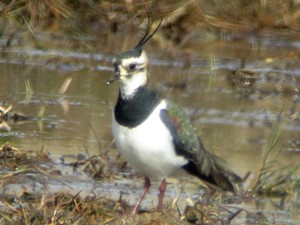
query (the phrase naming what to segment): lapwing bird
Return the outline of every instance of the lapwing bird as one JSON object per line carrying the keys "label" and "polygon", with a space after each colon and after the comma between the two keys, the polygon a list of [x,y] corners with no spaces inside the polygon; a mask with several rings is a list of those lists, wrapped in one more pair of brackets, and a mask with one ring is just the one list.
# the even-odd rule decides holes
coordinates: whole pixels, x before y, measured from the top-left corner
{"label": "lapwing bird", "polygon": [[161,23],[156,28],[150,35],[151,25],[149,22],[144,36],[134,49],[122,53],[118,55],[113,59],[113,63],[115,74],[106,84],[111,84],[114,80],[119,80],[119,96],[113,112],[112,128],[113,134],[117,148],[128,163],[145,176],[144,192],[134,208],[132,214],[136,214],[142,201],[149,189],[151,184],[149,179],[153,178],[162,180],[159,190],[159,198],[157,211],[162,211],[163,198],[167,184],[166,178],[174,176],[183,172],[187,173],[198,178],[211,187],[220,189],[226,191],[235,192],[235,183],[241,181],[240,177],[227,168],[222,160],[215,155],[206,150],[196,131],[188,117],[182,109],[175,103],[150,88],[148,84],[149,80],[149,76],[147,72],[148,59],[146,53],[143,49],[144,45],[148,42],[158,29]]}

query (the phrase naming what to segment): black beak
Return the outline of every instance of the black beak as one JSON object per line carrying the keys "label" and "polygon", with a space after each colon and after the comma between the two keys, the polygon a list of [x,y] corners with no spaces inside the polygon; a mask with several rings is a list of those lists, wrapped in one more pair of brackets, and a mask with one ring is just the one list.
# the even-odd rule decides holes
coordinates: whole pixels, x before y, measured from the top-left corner
{"label": "black beak", "polygon": [[116,65],[115,68],[115,75],[110,78],[106,83],[108,85],[109,85],[114,82],[114,81],[119,79],[120,77],[120,71],[118,67]]}
{"label": "black beak", "polygon": [[119,79],[119,75],[115,74],[117,75],[112,76],[106,83],[108,85],[109,85],[115,81],[115,80]]}

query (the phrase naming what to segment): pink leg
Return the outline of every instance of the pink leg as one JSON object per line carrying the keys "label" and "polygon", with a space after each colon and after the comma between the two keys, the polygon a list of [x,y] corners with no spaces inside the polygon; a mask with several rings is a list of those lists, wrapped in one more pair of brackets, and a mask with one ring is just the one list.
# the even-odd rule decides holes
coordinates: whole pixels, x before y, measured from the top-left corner
{"label": "pink leg", "polygon": [[166,187],[167,186],[166,179],[163,179],[159,188],[159,200],[157,208],[157,211],[160,211],[158,212],[162,211],[163,205],[163,198],[165,193]]}
{"label": "pink leg", "polygon": [[144,191],[142,195],[134,208],[131,214],[132,215],[138,214],[137,213],[141,203],[145,196],[147,192],[148,192],[151,185],[150,179],[147,177],[145,177],[144,190]]}

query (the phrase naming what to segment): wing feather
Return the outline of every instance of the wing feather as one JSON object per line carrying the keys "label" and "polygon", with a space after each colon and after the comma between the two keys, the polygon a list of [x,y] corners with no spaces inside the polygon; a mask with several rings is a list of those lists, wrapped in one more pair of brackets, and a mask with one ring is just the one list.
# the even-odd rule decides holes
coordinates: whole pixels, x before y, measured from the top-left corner
{"label": "wing feather", "polygon": [[241,182],[241,178],[230,170],[227,167],[224,161],[215,155],[207,151],[204,146],[190,120],[183,110],[173,102],[167,99],[167,108],[160,111],[160,116],[162,120],[168,128],[172,136],[175,149],[177,154],[186,157],[189,161],[189,163],[183,167],[185,169],[192,174],[197,176],[206,183],[211,186],[215,188],[220,187],[222,190],[235,192],[235,186],[233,183]]}

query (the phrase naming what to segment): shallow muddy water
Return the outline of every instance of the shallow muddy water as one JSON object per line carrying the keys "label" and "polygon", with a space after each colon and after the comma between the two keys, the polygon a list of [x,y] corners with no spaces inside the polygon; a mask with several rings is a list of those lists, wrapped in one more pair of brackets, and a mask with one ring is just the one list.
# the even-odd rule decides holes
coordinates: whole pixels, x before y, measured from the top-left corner
{"label": "shallow muddy water", "polygon": [[[243,177],[249,170],[253,176],[260,167],[263,153],[275,128],[276,124],[280,124],[280,140],[275,148],[282,151],[277,159],[281,165],[296,165],[300,160],[300,121],[299,117],[300,85],[300,39],[280,35],[266,34],[260,37],[233,41],[231,37],[226,37],[220,41],[198,42],[185,46],[183,50],[177,49],[171,51],[172,45],[165,49],[150,44],[146,48],[150,60],[149,69],[151,76],[151,85],[161,91],[181,105],[192,119],[206,147],[226,160],[232,169]],[[115,147],[110,145],[112,141],[111,126],[111,113],[116,100],[118,89],[117,82],[107,87],[106,82],[113,73],[110,62],[113,55],[120,49],[127,50],[135,45],[111,45],[119,37],[111,37],[112,40],[99,40],[95,51],[89,52],[85,49],[70,50],[56,47],[46,50],[39,50],[21,47],[17,45],[4,50],[0,58],[0,105],[5,108],[12,105],[14,111],[32,117],[28,120],[16,123],[9,120],[0,132],[0,145],[8,141],[21,150],[27,149],[46,152],[54,159],[59,161],[62,156],[75,156],[79,154],[97,155],[104,151],[109,150],[116,156]],[[70,84],[66,90],[62,90],[62,84],[68,80]],[[174,196],[172,189],[169,195]],[[113,47],[107,51],[109,45]],[[142,185],[142,179],[138,184]]]}

